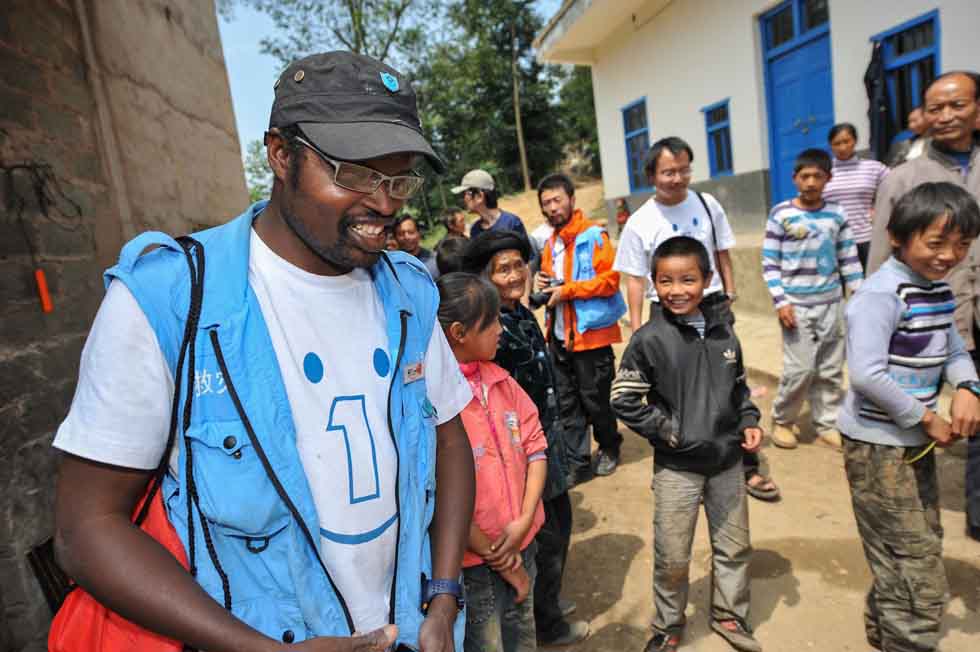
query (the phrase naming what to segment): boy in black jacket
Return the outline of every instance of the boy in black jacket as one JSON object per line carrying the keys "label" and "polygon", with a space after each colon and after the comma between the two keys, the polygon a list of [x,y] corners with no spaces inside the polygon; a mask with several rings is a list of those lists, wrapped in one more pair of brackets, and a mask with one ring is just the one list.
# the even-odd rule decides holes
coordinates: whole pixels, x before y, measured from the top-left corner
{"label": "boy in black jacket", "polygon": [[689,585],[688,569],[699,504],[704,502],[713,553],[712,628],[738,650],[761,652],[748,624],[749,593],[748,564],[751,551],[741,452],[758,450],[763,434],[758,426],[759,410],[751,403],[739,342],[730,325],[713,305],[701,303],[711,274],[707,251],[698,240],[683,236],[669,239],[656,248],[652,264],[654,285],[660,301],[651,305],[651,319],[633,335],[624,354],[611,393],[611,403],[619,419],[650,441],[655,450],[654,481],[655,506],[654,633],[643,652],[676,651],[684,626]]}

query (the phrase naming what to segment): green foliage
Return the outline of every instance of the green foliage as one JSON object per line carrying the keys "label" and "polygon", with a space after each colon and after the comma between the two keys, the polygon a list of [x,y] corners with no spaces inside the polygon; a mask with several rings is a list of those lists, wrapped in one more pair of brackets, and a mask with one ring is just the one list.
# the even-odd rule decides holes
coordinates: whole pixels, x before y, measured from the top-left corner
{"label": "green foliage", "polygon": [[253,140],[247,144],[244,167],[246,183],[249,195],[249,200],[253,203],[260,200],[269,198],[272,187],[273,175],[269,166],[263,141]]}
{"label": "green foliage", "polygon": [[599,157],[598,136],[591,71],[587,66],[575,66],[565,78],[559,92],[559,101],[556,107],[562,129],[562,141],[573,150],[573,155],[579,155],[584,159],[585,167],[582,173],[601,177],[601,166]]}

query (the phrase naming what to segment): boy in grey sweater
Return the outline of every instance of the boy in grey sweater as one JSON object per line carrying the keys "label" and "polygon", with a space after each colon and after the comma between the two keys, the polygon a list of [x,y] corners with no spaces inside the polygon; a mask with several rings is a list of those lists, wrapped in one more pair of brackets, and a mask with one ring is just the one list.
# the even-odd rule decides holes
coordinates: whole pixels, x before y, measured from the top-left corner
{"label": "boy in grey sweater", "polygon": [[[953,322],[954,295],[943,279],[965,256],[980,231],[980,207],[967,192],[951,183],[925,183],[912,189],[896,203],[887,226],[894,254],[863,284],[847,306],[847,359],[851,383],[837,422],[844,439],[845,466],[857,525],[874,580],[866,601],[865,624],[868,642],[878,650],[928,652],[936,649],[948,588],[943,562],[934,445],[948,446],[958,438],[973,436],[980,422],[980,384],[973,363]],[[948,421],[935,412],[943,379],[956,388]]]}

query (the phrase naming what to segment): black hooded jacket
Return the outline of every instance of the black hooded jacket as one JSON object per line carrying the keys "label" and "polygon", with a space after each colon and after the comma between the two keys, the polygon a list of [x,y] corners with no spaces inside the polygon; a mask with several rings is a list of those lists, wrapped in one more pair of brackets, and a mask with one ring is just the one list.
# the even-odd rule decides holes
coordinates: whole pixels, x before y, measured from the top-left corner
{"label": "black hooded jacket", "polygon": [[728,468],[741,458],[744,428],[758,426],[760,413],[750,399],[740,345],[725,314],[716,306],[702,302],[700,307],[706,321],[704,339],[694,327],[680,321],[657,303],[651,305],[651,319],[633,335],[622,357],[618,373],[612,386],[611,404],[619,419],[648,440],[655,449],[655,463],[675,470],[713,474]]}

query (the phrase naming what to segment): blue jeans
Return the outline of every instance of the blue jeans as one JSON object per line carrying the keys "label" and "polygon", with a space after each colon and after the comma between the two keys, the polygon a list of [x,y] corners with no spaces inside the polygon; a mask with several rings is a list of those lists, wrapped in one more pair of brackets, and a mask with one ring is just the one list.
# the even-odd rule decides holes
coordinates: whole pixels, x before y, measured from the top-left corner
{"label": "blue jeans", "polygon": [[525,601],[520,604],[514,604],[515,591],[500,575],[484,564],[463,569],[467,609],[467,618],[463,652],[534,652],[537,648],[534,614],[534,595],[536,543],[532,541],[522,552],[525,568],[531,580],[531,588]]}

